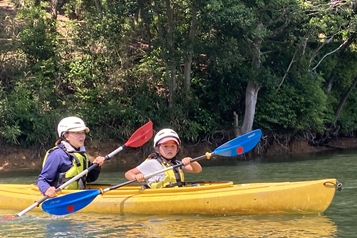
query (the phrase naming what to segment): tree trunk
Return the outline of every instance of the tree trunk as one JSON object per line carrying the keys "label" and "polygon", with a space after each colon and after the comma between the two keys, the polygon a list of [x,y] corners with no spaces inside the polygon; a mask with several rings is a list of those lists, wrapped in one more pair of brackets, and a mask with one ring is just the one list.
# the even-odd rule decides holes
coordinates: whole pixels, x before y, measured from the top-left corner
{"label": "tree trunk", "polygon": [[239,124],[238,115],[234,110],[233,114],[234,124],[234,129],[235,137],[238,137],[240,135],[239,128]]}
{"label": "tree trunk", "polygon": [[188,41],[189,42],[187,50],[187,55],[185,59],[184,74],[184,87],[186,91],[190,91],[191,73],[192,61],[193,51],[194,37],[196,32],[197,26],[197,6],[196,1],[192,1],[192,15],[191,24],[189,32]]}
{"label": "tree trunk", "polygon": [[247,133],[251,131],[253,126],[255,111],[259,88],[260,90],[260,85],[251,81],[248,81],[247,88],[246,87],[245,107],[245,113],[242,127],[241,128],[241,133],[243,134]]}
{"label": "tree trunk", "polygon": [[[340,61],[333,67],[335,68],[339,68],[342,66],[340,65],[346,63],[342,60],[344,57],[345,52],[349,47],[357,38],[357,34],[352,34],[348,40],[348,41],[341,49],[339,56]],[[328,77],[327,84],[325,89],[325,93],[327,96],[330,92],[332,88],[333,83],[335,78],[335,70],[332,70],[330,76]]]}
{"label": "tree trunk", "polygon": [[357,83],[357,76],[355,77],[353,82],[345,93],[339,104],[335,113],[335,117],[333,122],[332,125],[335,126],[337,120],[342,109],[345,102],[352,91],[356,85]]}
{"label": "tree trunk", "polygon": [[173,31],[174,25],[173,21],[174,17],[174,10],[170,0],[166,0],[166,12],[168,20],[167,35],[167,42],[168,54],[169,54],[168,58],[168,62],[170,74],[169,89],[169,107],[173,107],[172,106],[174,99],[176,87],[176,67],[174,50],[174,46]]}
{"label": "tree trunk", "polygon": [[330,92],[332,88],[333,80],[334,82],[335,75],[334,71],[332,71],[327,82],[327,84],[325,89],[325,93],[327,96]]}
{"label": "tree trunk", "polygon": [[95,0],[95,5],[98,12],[101,13],[102,9],[101,1],[99,0]]}
{"label": "tree trunk", "polygon": [[[150,22],[151,20],[149,14],[149,10],[147,9],[152,9],[152,7],[151,3],[147,3],[146,1],[139,1],[139,11],[138,18],[139,16],[141,17],[137,19],[137,22],[142,21],[143,25],[144,25],[145,33],[143,34],[144,38],[144,40],[148,45],[147,50],[147,54],[149,55],[151,51],[152,47],[151,46],[151,37],[152,39],[150,28]],[[153,3],[155,9],[155,0]]]}
{"label": "tree trunk", "polygon": [[[245,106],[245,113],[241,130],[242,135],[251,131],[253,126],[255,111],[257,101],[258,93],[260,86],[258,83],[254,83],[252,80],[248,80],[247,89],[246,87]],[[261,62],[261,46],[263,39],[260,37],[256,37],[253,42],[252,64],[253,71],[254,72],[258,72]],[[264,27],[262,23],[259,23],[257,27],[257,28],[261,32]],[[253,74],[252,75],[253,79],[255,77],[253,72]]]}
{"label": "tree trunk", "polygon": [[159,39],[158,39],[160,43],[161,46],[164,47],[164,38],[163,34],[162,25],[161,20],[162,22],[161,15],[163,13],[161,13],[159,5],[160,1],[154,1],[154,8],[157,15],[158,22],[157,24],[157,28]]}
{"label": "tree trunk", "polygon": [[53,19],[57,19],[57,12],[58,0],[51,0],[50,7],[51,15]]}

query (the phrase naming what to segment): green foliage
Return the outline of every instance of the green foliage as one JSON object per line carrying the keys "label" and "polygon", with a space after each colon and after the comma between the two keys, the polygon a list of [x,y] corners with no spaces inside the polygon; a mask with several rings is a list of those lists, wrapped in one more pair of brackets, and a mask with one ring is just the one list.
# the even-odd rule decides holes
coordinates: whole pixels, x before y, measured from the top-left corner
{"label": "green foliage", "polygon": [[[329,64],[324,61],[320,68],[322,72],[333,70],[334,80],[334,84],[328,96],[328,101],[327,105],[331,113],[331,119],[328,121],[333,121],[335,118],[335,113],[336,109],[340,103],[341,99],[345,94],[357,76],[355,68],[356,68],[356,59],[355,49],[351,48],[350,50],[346,50],[343,55],[343,58],[341,59],[334,57],[329,57],[333,60],[326,60],[329,62],[333,62]],[[355,110],[356,96],[356,89],[354,88],[344,104],[341,112],[337,120],[337,123],[340,127],[340,131],[346,133],[350,132],[355,130],[357,123]],[[330,65],[335,65],[335,69],[328,66]]]}
{"label": "green foliage", "polygon": [[[0,70],[0,140],[24,146],[40,145],[49,146],[56,139],[55,126],[62,117],[74,115],[82,117],[91,129],[92,138],[126,140],[137,128],[149,120],[153,121],[155,130],[172,126],[184,140],[196,141],[220,129],[233,130],[233,112],[238,113],[241,125],[245,110],[245,92],[248,80],[260,86],[254,123],[259,128],[285,132],[310,131],[321,131],[330,124],[342,97],[356,76],[355,70],[357,61],[354,41],[340,56],[338,51],[329,55],[350,37],[354,37],[355,22],[351,7],[344,3],[338,10],[325,3],[313,1],[309,3],[289,0],[251,1],[228,0],[170,1],[174,9],[172,43],[170,44],[167,9],[164,1],[102,1],[103,9],[100,13],[92,1],[70,1],[64,7],[68,16],[76,12],[79,19],[58,23],[47,14],[48,1],[42,1],[35,6],[34,1],[26,0],[17,17],[21,23],[11,52],[1,51],[2,62],[13,54],[14,69],[7,69],[11,76],[4,77]],[[344,132],[357,130],[356,93],[352,91],[337,122]],[[192,54],[191,86],[188,90],[184,86],[183,66],[187,57]],[[188,40],[192,18],[193,6],[197,7],[197,27],[193,41]],[[327,96],[324,92],[328,79],[333,73],[335,77],[333,87]],[[170,66],[175,67],[176,82],[170,92],[169,87],[172,82]],[[331,39],[330,43],[322,45],[326,39]],[[319,63],[317,70],[310,70]]]}
{"label": "green foliage", "polygon": [[215,131],[220,126],[216,123],[219,121],[219,115],[218,113],[204,107],[198,95],[189,95],[181,94],[183,95],[178,95],[177,99],[182,103],[177,103],[177,106],[171,110],[171,115],[170,126],[176,130],[180,135],[180,137],[192,142],[196,142]]}
{"label": "green foliage", "polygon": [[[56,73],[56,61],[54,45],[56,41],[56,34],[54,21],[50,19],[46,19],[46,11],[42,8],[47,6],[35,6],[32,1],[25,1],[25,7],[20,10],[17,19],[23,19],[22,23],[19,29],[19,36],[20,48],[27,59],[19,68],[15,69],[13,78],[5,84],[0,99],[1,103],[0,112],[3,115],[1,121],[3,122],[0,127],[1,131],[1,137],[10,143],[23,145],[27,147],[36,144],[46,146],[54,139],[54,133],[48,133],[50,128],[55,124],[53,119],[56,112],[57,101],[54,95],[54,80]],[[20,60],[22,55],[20,54]]]}
{"label": "green foliage", "polygon": [[320,81],[311,79],[306,73],[298,78],[293,78],[278,91],[272,87],[268,90],[262,90],[261,97],[265,99],[259,102],[257,106],[257,111],[255,121],[258,127],[266,128],[270,130],[287,131],[302,131],[306,130],[317,131],[322,131],[326,122],[325,120],[326,106],[326,97],[321,87]]}
{"label": "green foliage", "polygon": [[341,125],[341,132],[346,133],[348,133],[356,130],[357,120],[357,108],[356,110],[357,97],[356,90],[354,90],[354,92],[348,99],[345,106],[343,108],[340,116],[338,121],[338,125]]}
{"label": "green foliage", "polygon": [[32,1],[26,1],[26,7],[22,8],[17,16],[17,18],[24,21],[21,27],[20,38],[23,52],[24,52],[29,60],[34,63],[41,60],[46,60],[54,56],[54,48],[56,37],[56,22],[49,18],[46,18],[47,14],[44,9],[48,5],[37,6],[36,7]]}
{"label": "green foliage", "polygon": [[5,141],[11,144],[20,144],[17,138],[21,135],[21,131],[18,125],[11,125],[13,126],[4,125],[2,128],[2,136],[7,140]]}
{"label": "green foliage", "polygon": [[[5,123],[2,129],[2,136],[9,142],[22,145],[27,147],[35,143],[41,145],[48,145],[50,139],[54,139],[53,133],[49,133],[48,129],[53,127],[53,118],[47,108],[49,105],[45,102],[41,101],[39,96],[33,93],[31,83],[28,82],[32,79],[26,79],[21,82],[19,81],[12,92],[6,96],[7,100],[2,102],[2,112],[5,116]],[[55,111],[51,111],[53,114]]]}

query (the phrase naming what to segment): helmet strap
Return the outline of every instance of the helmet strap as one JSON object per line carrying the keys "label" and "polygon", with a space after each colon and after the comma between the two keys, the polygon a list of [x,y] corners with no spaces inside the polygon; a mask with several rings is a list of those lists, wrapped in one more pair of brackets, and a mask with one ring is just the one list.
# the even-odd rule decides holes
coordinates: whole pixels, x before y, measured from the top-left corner
{"label": "helmet strap", "polygon": [[62,132],[62,136],[60,138],[65,141],[67,141],[65,137],[65,134],[69,134],[69,132],[67,131],[63,133]]}

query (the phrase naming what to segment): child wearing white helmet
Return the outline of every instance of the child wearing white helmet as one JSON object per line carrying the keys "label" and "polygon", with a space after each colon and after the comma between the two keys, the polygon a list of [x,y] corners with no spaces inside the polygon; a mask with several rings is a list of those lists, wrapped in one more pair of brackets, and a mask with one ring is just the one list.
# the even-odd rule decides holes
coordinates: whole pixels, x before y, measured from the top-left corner
{"label": "child wearing white helmet", "polygon": [[200,164],[196,161],[191,163],[191,157],[186,157],[179,161],[175,159],[179,151],[181,141],[177,133],[171,129],[163,129],[158,132],[154,138],[154,145],[155,153],[149,155],[147,159],[137,167],[130,170],[125,173],[125,177],[129,180],[135,179],[139,182],[144,181],[144,176],[177,164],[182,164],[182,166],[164,172],[147,179],[147,183],[150,188],[179,187],[185,186],[184,179],[184,173],[198,173],[202,171]]}
{"label": "child wearing white helmet", "polygon": [[[37,185],[42,194],[49,197],[53,197],[56,196],[56,188],[91,166],[92,164],[89,160],[85,151],[84,142],[86,137],[85,133],[89,131],[89,129],[85,124],[83,120],[77,117],[66,117],[59,122],[57,129],[58,135],[60,139],[55,143],[55,147],[47,151],[43,163],[43,167],[38,179]],[[99,177],[100,167],[104,161],[104,157],[99,156],[92,162],[99,165],[94,169],[80,179],[68,185],[65,189],[84,189],[87,182],[93,182]]]}

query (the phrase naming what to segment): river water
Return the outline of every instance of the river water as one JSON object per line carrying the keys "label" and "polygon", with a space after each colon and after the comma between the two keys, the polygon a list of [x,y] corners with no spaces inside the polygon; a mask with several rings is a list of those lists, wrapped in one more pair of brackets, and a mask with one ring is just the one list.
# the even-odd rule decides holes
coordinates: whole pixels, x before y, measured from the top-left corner
{"label": "river water", "polygon": [[[327,178],[337,178],[343,185],[342,191],[337,191],[331,205],[323,214],[301,215],[252,215],[248,216],[232,215],[126,215],[95,213],[76,213],[64,216],[51,216],[43,212],[30,212],[19,218],[6,221],[0,223],[0,237],[7,237],[161,237],[356,237],[357,215],[357,150],[343,150],[345,151],[331,152],[322,154],[304,155],[291,157],[285,156],[278,156],[270,158],[260,158],[250,161],[220,160],[206,160],[202,162],[203,170],[200,174],[186,174],[186,181],[232,181],[236,183],[269,182],[312,180]],[[1,172],[0,177],[0,183],[36,183],[39,171],[29,171],[27,172]],[[115,184],[125,182],[124,173],[128,168],[114,168],[110,165],[110,168],[104,168],[97,182]],[[9,215],[15,215],[22,210],[0,210],[0,218]]]}

